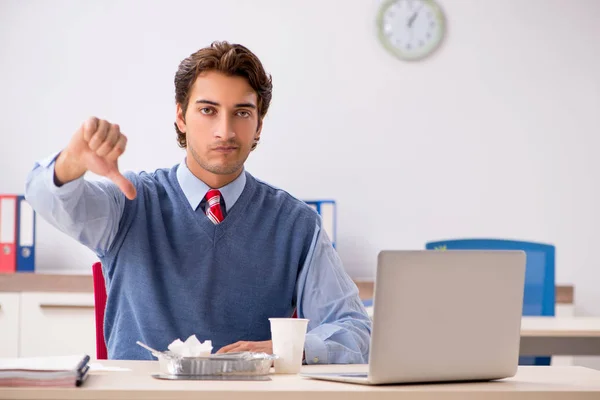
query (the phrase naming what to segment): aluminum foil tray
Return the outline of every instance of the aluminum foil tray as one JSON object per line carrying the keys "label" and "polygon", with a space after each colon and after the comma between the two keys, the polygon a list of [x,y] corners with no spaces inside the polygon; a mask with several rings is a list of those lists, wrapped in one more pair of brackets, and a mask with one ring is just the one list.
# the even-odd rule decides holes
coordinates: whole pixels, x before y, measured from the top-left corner
{"label": "aluminum foil tray", "polygon": [[210,377],[223,379],[236,377],[242,379],[249,377],[265,377],[269,375],[272,363],[276,356],[263,353],[242,352],[238,353],[230,353],[215,355],[211,355],[207,357],[181,357],[173,354],[169,351],[156,354],[159,360],[161,375],[154,377],[164,379],[194,379],[195,376],[199,379],[210,379]]}

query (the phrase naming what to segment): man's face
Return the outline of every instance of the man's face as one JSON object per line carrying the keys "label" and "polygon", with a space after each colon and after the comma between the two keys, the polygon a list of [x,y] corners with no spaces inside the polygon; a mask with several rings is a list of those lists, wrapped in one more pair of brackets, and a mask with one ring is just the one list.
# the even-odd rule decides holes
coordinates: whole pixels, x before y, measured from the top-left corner
{"label": "man's face", "polygon": [[219,175],[226,180],[228,176],[235,177],[241,170],[252,148],[253,143],[260,133],[256,93],[243,77],[228,76],[215,71],[206,71],[199,76],[191,88],[189,102],[184,118],[181,106],[177,104],[177,123],[179,130],[186,134],[187,146],[187,164],[191,171],[202,179],[208,175]]}

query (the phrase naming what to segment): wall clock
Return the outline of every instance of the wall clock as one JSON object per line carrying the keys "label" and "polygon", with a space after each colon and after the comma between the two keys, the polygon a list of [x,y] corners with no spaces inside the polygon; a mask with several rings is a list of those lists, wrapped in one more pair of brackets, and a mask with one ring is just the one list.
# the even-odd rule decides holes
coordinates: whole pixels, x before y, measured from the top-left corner
{"label": "wall clock", "polygon": [[380,7],[377,16],[377,27],[379,39],[384,47],[392,54],[400,59],[408,61],[415,61],[423,59],[433,53],[440,45],[445,35],[446,29],[446,20],[443,12],[435,0],[385,0]]}

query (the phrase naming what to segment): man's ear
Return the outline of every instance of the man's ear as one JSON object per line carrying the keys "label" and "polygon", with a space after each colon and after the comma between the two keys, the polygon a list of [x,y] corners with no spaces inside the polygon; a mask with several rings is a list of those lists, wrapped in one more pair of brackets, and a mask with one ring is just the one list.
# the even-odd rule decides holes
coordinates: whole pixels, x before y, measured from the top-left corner
{"label": "man's ear", "polygon": [[259,120],[257,130],[254,137],[254,141],[252,146],[252,150],[254,150],[257,146],[260,140],[260,137],[262,129],[262,120]]}
{"label": "man's ear", "polygon": [[176,124],[180,132],[185,133],[186,133],[186,129],[185,116],[182,108],[180,104],[178,103],[177,102],[176,111]]}

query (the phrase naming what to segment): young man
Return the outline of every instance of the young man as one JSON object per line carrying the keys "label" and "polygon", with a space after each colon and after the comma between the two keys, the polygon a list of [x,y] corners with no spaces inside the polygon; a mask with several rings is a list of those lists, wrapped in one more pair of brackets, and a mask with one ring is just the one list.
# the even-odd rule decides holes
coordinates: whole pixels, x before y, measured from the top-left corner
{"label": "young man", "polygon": [[[310,319],[305,347],[306,363],[367,363],[371,323],[359,298],[357,288],[343,269],[341,261],[322,227],[320,217],[303,202],[256,179],[244,169],[244,162],[260,140],[262,124],[271,100],[272,83],[258,58],[245,47],[217,41],[182,61],[175,77],[177,141],[187,154],[182,163],[169,169],[160,169],[152,173],[119,173],[118,160],[125,150],[126,140],[118,125],[94,117],[85,121],[62,151],[35,165],[27,180],[26,197],[38,213],[56,227],[93,250],[102,262],[108,295],[105,318],[105,337],[110,359],[149,359],[151,354],[134,344],[138,339],[154,348],[165,349],[171,341],[194,334],[202,341],[211,339],[217,352],[258,351],[271,352],[269,317],[291,317],[296,309],[298,317]],[[87,170],[107,178],[94,182],[82,178]]]}

